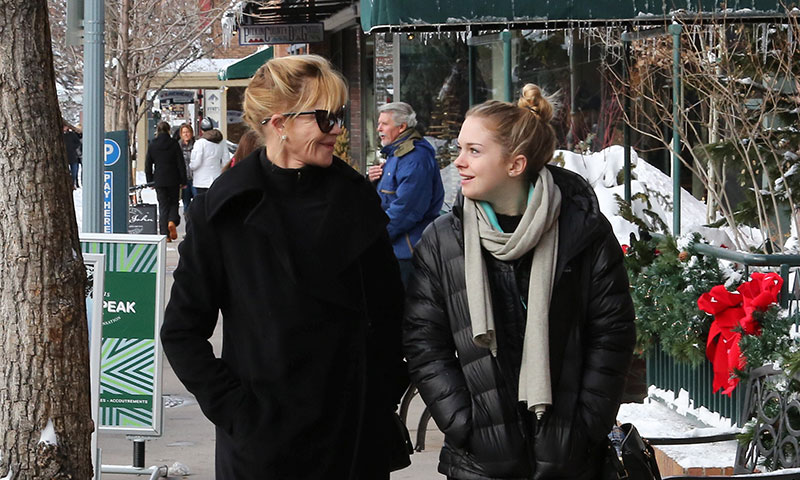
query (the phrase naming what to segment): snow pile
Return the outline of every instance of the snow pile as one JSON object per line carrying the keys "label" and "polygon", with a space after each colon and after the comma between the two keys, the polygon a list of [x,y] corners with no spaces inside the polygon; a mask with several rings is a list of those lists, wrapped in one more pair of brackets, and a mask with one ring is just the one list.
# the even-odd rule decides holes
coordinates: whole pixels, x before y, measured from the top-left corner
{"label": "snow pile", "polygon": [[173,465],[168,468],[168,477],[177,477],[191,475],[191,471],[190,471],[189,467],[184,464],[177,462],[176,461]]}
{"label": "snow pile", "polygon": [[[741,432],[738,428],[732,426],[730,419],[725,418],[704,408],[694,408],[685,391],[680,391],[676,398],[673,392],[661,390],[651,386],[649,392],[650,397],[646,399],[643,404],[621,404],[617,419],[621,423],[633,423],[644,438],[687,438]],[[730,467],[734,466],[737,444],[735,440],[721,442],[686,445],[664,445],[656,447],[684,468],[695,467]]]}
{"label": "snow pile", "polygon": [[[565,168],[579,174],[591,184],[595,191],[601,210],[610,222],[620,244],[629,244],[631,232],[638,237],[638,227],[620,216],[617,196],[624,199],[624,185],[621,180],[624,163],[624,146],[615,145],[598,152],[583,154],[562,150],[555,151],[555,158],[562,160]],[[642,159],[631,148],[632,182],[631,180],[632,210],[636,217],[641,219],[653,227],[652,231],[658,231],[647,212],[658,217],[667,227],[667,233],[672,234],[673,228],[673,185],[671,177],[662,172]],[[719,216],[707,220],[707,205],[681,188],[681,220],[680,231],[683,236],[697,231],[712,245],[718,246],[725,245],[730,247],[734,245],[731,239],[733,233],[727,225],[720,228],[709,228],[704,225],[718,220]],[[748,246],[758,246],[764,243],[764,237],[760,230],[745,226],[739,226],[740,235]]]}

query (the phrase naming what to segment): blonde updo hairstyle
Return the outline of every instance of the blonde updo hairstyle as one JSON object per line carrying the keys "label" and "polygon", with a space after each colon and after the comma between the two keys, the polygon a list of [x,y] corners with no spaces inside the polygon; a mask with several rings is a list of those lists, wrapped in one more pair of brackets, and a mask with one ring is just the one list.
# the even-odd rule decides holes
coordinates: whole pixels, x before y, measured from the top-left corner
{"label": "blonde updo hairstyle", "polygon": [[494,138],[504,149],[509,159],[521,154],[528,160],[525,175],[532,182],[545,164],[552,160],[556,144],[556,134],[550,123],[553,116],[554,108],[550,98],[535,84],[526,84],[516,105],[506,102],[491,100],[475,106],[468,110],[466,117],[472,116],[485,119]]}
{"label": "blonde updo hairstyle", "polygon": [[[319,55],[296,55],[271,59],[258,69],[249,83],[244,93],[244,119],[251,128],[263,136],[263,126],[261,122],[275,114],[308,111],[318,106],[333,113],[347,103],[347,85],[342,75],[333,69],[329,61]],[[290,117],[287,122],[294,119]]]}

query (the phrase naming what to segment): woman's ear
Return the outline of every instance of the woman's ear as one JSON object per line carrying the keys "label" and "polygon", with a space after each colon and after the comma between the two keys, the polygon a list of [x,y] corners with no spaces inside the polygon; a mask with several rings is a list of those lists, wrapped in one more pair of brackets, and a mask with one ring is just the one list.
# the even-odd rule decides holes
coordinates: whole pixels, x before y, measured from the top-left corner
{"label": "woman's ear", "polygon": [[527,166],[527,159],[525,155],[519,154],[513,158],[508,166],[508,175],[512,177],[516,177],[521,175],[524,173]]}
{"label": "woman's ear", "polygon": [[283,131],[285,124],[285,116],[278,114],[273,114],[268,123],[270,127],[275,129],[275,131],[279,134],[283,133]]}

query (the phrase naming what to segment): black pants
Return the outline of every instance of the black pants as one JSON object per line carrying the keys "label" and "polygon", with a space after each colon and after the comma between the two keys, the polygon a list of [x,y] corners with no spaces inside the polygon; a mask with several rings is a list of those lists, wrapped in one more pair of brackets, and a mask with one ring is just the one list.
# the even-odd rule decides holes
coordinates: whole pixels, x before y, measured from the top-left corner
{"label": "black pants", "polygon": [[168,222],[172,221],[176,226],[180,224],[179,205],[180,186],[171,186],[169,187],[156,187],[159,215],[159,230],[162,235],[169,235]]}
{"label": "black pants", "polygon": [[191,181],[188,181],[186,187],[181,190],[181,197],[183,202],[184,210],[184,214],[186,213],[194,196],[194,188]]}

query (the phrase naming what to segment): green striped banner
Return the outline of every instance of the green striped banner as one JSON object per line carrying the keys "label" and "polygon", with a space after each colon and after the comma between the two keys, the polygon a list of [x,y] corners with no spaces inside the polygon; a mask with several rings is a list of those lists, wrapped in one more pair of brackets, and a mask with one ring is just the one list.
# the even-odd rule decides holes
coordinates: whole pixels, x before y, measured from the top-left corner
{"label": "green striped banner", "polygon": [[106,271],[111,272],[122,272],[155,273],[158,261],[158,244],[152,244],[106,243],[92,242],[82,242],[82,248],[84,253],[97,253],[106,255]]}
{"label": "green striped banner", "polygon": [[[154,357],[155,345],[154,340],[146,340],[107,338],[102,341],[101,359],[100,404],[101,422],[106,425],[148,427],[152,421],[152,398],[155,369]],[[106,419],[111,423],[106,423]]]}

